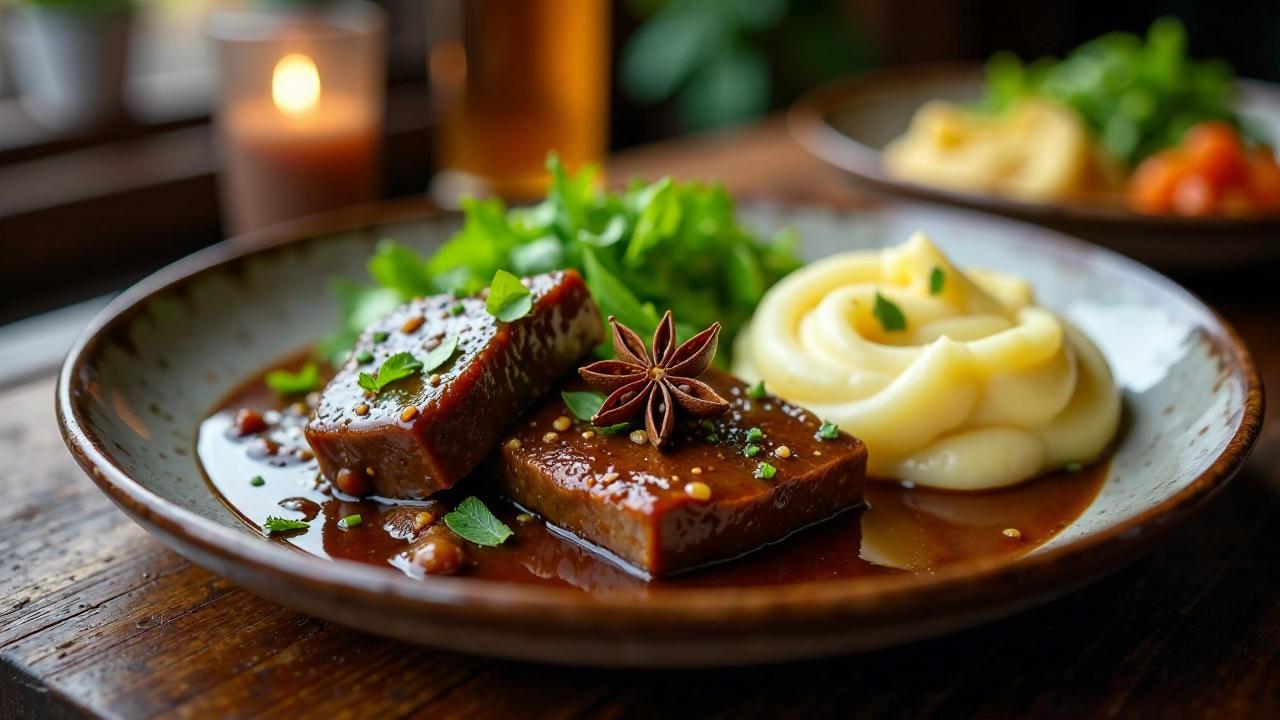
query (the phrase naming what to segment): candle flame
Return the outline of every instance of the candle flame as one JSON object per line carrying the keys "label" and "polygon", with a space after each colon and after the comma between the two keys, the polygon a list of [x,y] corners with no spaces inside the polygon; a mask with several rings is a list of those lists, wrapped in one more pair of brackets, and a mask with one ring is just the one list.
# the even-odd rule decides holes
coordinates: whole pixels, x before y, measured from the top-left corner
{"label": "candle flame", "polygon": [[291,54],[282,58],[275,66],[272,81],[272,96],[277,109],[288,115],[300,115],[313,110],[318,103],[321,90],[320,79],[316,65],[311,58],[303,54]]}

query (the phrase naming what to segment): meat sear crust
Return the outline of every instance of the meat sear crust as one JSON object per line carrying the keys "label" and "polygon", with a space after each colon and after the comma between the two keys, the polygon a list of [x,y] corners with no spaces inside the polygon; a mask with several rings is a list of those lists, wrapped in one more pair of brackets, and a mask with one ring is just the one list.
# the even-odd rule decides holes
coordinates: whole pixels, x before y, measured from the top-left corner
{"label": "meat sear crust", "polygon": [[[500,492],[550,523],[604,549],[652,578],[745,554],[861,502],[867,452],[861,442],[844,433],[827,441],[816,436],[822,422],[810,413],[770,395],[759,401],[748,398],[746,385],[729,375],[713,369],[701,377],[732,405],[729,412],[715,420],[680,423],[670,448],[661,451],[627,430],[609,436],[576,419],[566,431],[556,431],[572,416],[559,396],[550,396],[505,437],[500,448]],[[775,468],[772,478],[763,478],[762,461]],[[574,379],[565,388],[586,389]],[[749,445],[757,447],[754,456],[747,455]]]}

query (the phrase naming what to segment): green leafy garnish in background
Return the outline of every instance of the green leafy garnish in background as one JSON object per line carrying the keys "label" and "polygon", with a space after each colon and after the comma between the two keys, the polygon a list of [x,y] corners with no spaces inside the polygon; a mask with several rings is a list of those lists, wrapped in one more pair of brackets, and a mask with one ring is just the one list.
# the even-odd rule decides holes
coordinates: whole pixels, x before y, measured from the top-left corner
{"label": "green leafy garnish in background", "polygon": [[1009,53],[998,53],[987,63],[984,105],[998,111],[1027,96],[1042,96],[1073,108],[1112,154],[1132,166],[1159,150],[1177,145],[1188,128],[1201,121],[1221,120],[1240,128],[1240,119],[1234,110],[1235,79],[1231,67],[1219,60],[1194,61],[1186,55],[1186,33],[1178,19],[1167,17],[1155,20],[1144,39],[1129,33],[1110,33],[1082,45],[1060,61],[1048,57],[1026,65]]}
{"label": "green leafy garnish in background", "polygon": [[495,274],[490,285],[486,308],[489,314],[503,322],[513,322],[528,315],[532,309],[533,300],[531,292],[522,283],[518,277],[504,270],[498,269]]}
{"label": "green leafy garnish in background", "polygon": [[424,364],[408,352],[402,352],[390,356],[382,364],[379,369],[372,374],[361,372],[357,381],[360,387],[376,395],[380,393],[387,385],[404,378],[417,374],[423,370]]}
{"label": "green leafy garnish in background", "polygon": [[321,381],[319,369],[315,363],[308,362],[295,373],[280,369],[270,371],[265,375],[264,380],[268,387],[279,395],[286,396],[303,394],[318,389],[321,385]]}
{"label": "green leafy garnish in background", "polygon": [[887,332],[901,331],[906,329],[907,323],[904,313],[896,304],[876,292],[873,313],[883,329]]}
{"label": "green leafy garnish in background", "polygon": [[510,528],[499,520],[478,498],[472,496],[465,499],[452,511],[446,514],[443,519],[445,523],[452,531],[470,542],[483,546],[496,546],[502,544],[513,534]]}
{"label": "green leafy garnish in background", "polygon": [[[538,205],[509,209],[498,199],[468,199],[463,202],[464,227],[428,259],[407,247],[388,240],[381,242],[368,262],[369,273],[378,284],[364,289],[347,282],[334,286],[342,299],[343,330],[322,345],[327,357],[342,362],[359,332],[379,317],[412,297],[438,293],[471,294],[484,288],[500,269],[520,277],[569,267],[581,271],[604,318],[612,315],[643,336],[652,334],[663,311],[670,308],[678,319],[677,333],[681,341],[719,320],[726,350],[767,289],[801,264],[794,251],[795,235],[786,230],[765,241],[742,228],[735,219],[733,201],[722,187],[664,179],[648,184],[634,182],[623,193],[600,189],[595,166],[569,174],[554,154],[547,158],[551,181],[546,199]],[[601,355],[613,354],[607,341],[597,349]],[[729,352],[721,352],[716,361],[727,365]]]}

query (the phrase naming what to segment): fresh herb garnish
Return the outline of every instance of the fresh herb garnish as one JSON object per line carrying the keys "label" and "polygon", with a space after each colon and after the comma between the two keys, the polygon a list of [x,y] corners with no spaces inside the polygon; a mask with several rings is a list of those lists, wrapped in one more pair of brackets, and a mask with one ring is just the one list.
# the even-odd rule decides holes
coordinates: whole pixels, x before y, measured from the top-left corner
{"label": "fresh herb garnish", "polygon": [[465,306],[460,303],[456,303],[450,307],[448,311],[451,316],[459,316],[465,312]]}
{"label": "fresh herb garnish", "polygon": [[528,315],[532,310],[533,298],[529,289],[514,275],[504,270],[498,269],[495,274],[490,285],[486,308],[489,314],[503,322],[513,322]]}
{"label": "fresh herb garnish", "polygon": [[718,434],[714,432],[709,432],[705,437],[706,441],[713,443],[719,442],[720,439]]}
{"label": "fresh herb garnish", "polygon": [[929,290],[931,295],[939,295],[944,289],[946,281],[946,271],[941,267],[935,266],[930,273],[929,284]]}
{"label": "fresh herb garnish", "polygon": [[839,434],[839,429],[837,424],[829,421],[823,421],[819,429],[816,434],[816,438],[823,440],[833,440],[838,438]]}
{"label": "fresh herb garnish", "polygon": [[900,308],[894,303],[876,292],[873,313],[883,329],[887,332],[901,331],[906,329],[907,325],[905,316]]}
{"label": "fresh herb garnish", "polygon": [[360,364],[366,364],[373,361],[374,357],[372,353],[366,350],[360,350],[355,356],[356,362]]}
{"label": "fresh herb garnish", "polygon": [[432,372],[442,366],[453,356],[457,349],[457,337],[448,337],[442,341],[421,360],[421,372],[426,373]]}
{"label": "fresh herb garnish", "polygon": [[379,344],[385,341],[389,337],[389,333],[386,331],[376,331],[372,333],[371,338],[373,342]]}
{"label": "fresh herb garnish", "polygon": [[[603,404],[606,398],[603,394],[592,391],[562,391],[561,396],[571,413],[580,420],[590,422]],[[612,435],[629,427],[631,423],[620,423],[615,425],[602,427],[593,426],[594,431],[601,435]]]}
{"label": "fresh herb garnish", "polygon": [[748,388],[747,394],[750,399],[757,400],[763,400],[767,395],[767,393],[764,380],[761,380]]}
{"label": "fresh herb garnish", "polygon": [[761,450],[760,446],[753,444],[748,444],[744,449],[743,455],[750,458],[756,457],[759,454]]}
{"label": "fresh herb garnish", "polygon": [[747,442],[754,443],[761,441],[764,437],[764,433],[757,427],[753,427],[748,430],[746,437]]}
{"label": "fresh herb garnish", "polygon": [[294,373],[281,369],[273,370],[267,373],[264,378],[265,383],[277,394],[286,396],[303,394],[319,388],[321,381],[319,369],[315,363],[307,362],[298,372]]}
{"label": "fresh herb garnish", "polygon": [[[464,226],[429,258],[393,241],[381,241],[367,267],[376,284],[368,288],[334,282],[342,301],[343,327],[324,344],[325,358],[344,358],[361,330],[410,298],[448,292],[464,297],[482,289],[500,268],[521,276],[571,267],[582,273],[603,317],[613,315],[644,337],[654,332],[662,309],[671,308],[682,323],[676,328],[680,341],[719,320],[725,341],[716,362],[727,368],[729,347],[767,289],[801,264],[795,252],[796,234],[786,230],[766,240],[741,227],[734,216],[734,202],[722,187],[666,180],[650,184],[634,183],[622,192],[607,191],[597,182],[598,170],[591,166],[570,174],[553,154],[547,160],[551,181],[545,201],[535,206],[509,209],[498,199],[463,199]],[[607,341],[597,349],[602,356],[613,355]]]}
{"label": "fresh herb garnish", "polygon": [[257,475],[250,479],[249,484],[254,487],[260,487],[265,485],[265,479],[261,475]]}
{"label": "fresh herb garnish", "polygon": [[501,544],[513,534],[510,528],[500,521],[478,498],[472,496],[465,499],[443,517],[445,524],[456,534],[473,543],[484,546],[496,546]]}
{"label": "fresh herb garnish", "polygon": [[408,352],[401,352],[387,358],[373,375],[363,372],[358,375],[358,383],[360,387],[376,395],[380,393],[388,385],[401,379],[406,378],[421,372],[424,364]]}
{"label": "fresh herb garnish", "polygon": [[275,516],[268,516],[262,526],[267,534],[281,533],[296,530],[303,530],[309,528],[309,522],[287,519]]}
{"label": "fresh herb garnish", "polygon": [[773,478],[776,474],[777,470],[774,466],[767,462],[760,462],[757,467],[755,474],[757,478],[768,480]]}
{"label": "fresh herb garnish", "polygon": [[349,529],[361,525],[362,521],[362,516],[358,514],[354,514],[344,517],[338,521],[337,526],[342,529]]}

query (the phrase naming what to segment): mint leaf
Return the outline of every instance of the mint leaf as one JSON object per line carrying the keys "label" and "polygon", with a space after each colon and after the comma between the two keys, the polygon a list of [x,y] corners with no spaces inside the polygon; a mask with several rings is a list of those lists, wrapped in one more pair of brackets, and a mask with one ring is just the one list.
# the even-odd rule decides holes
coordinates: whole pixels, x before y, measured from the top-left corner
{"label": "mint leaf", "polygon": [[516,276],[504,270],[498,269],[491,282],[486,307],[488,313],[503,322],[513,322],[529,314],[533,305],[533,298],[531,293]]}
{"label": "mint leaf", "polygon": [[388,385],[398,380],[412,376],[422,371],[423,363],[407,352],[401,352],[388,357],[374,374],[360,373],[357,381],[360,387],[375,394],[379,394]]}
{"label": "mint leaf", "polygon": [[907,323],[905,316],[900,308],[894,303],[877,292],[875,296],[875,303],[873,309],[873,314],[886,332],[902,331],[906,329]]}
{"label": "mint leaf", "polygon": [[931,272],[929,282],[929,290],[931,295],[939,295],[944,289],[946,281],[946,274],[942,267],[934,267]]}
{"label": "mint leaf", "polygon": [[446,363],[453,356],[457,349],[457,337],[448,337],[441,342],[437,347],[429,352],[421,361],[422,367],[420,372],[429,373],[437,369]]}
{"label": "mint leaf", "polygon": [[322,385],[319,370],[316,364],[312,362],[308,362],[295,373],[280,369],[270,371],[265,375],[264,380],[268,387],[278,394],[283,396],[303,394],[317,389]]}
{"label": "mint leaf", "polygon": [[303,530],[309,528],[309,523],[303,521],[287,519],[275,516],[268,516],[262,526],[265,533],[269,535],[271,534],[287,532],[295,530]]}
{"label": "mint leaf", "polygon": [[452,511],[446,514],[443,519],[446,525],[454,532],[470,542],[483,546],[496,546],[502,544],[513,534],[510,528],[500,521],[478,498],[472,496],[465,499]]}

